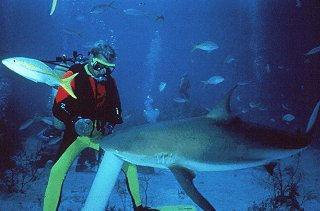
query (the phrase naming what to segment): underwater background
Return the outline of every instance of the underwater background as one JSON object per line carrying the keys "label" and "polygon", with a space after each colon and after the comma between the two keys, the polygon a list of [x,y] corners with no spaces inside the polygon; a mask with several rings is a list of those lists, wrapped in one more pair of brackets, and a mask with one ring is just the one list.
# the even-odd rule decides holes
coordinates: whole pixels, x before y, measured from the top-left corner
{"label": "underwater background", "polygon": [[[0,0],[0,60],[16,56],[28,57],[40,60],[53,60],[64,53],[71,58],[73,50],[86,56],[95,41],[104,40],[111,44],[117,52],[116,68],[113,74],[117,82],[121,99],[125,123],[115,129],[147,123],[143,115],[144,103],[148,95],[153,98],[153,106],[160,110],[158,121],[204,115],[238,82],[245,84],[237,89],[232,98],[232,112],[247,120],[291,132],[305,129],[313,107],[320,98],[320,49],[308,55],[309,51],[320,46],[320,0],[161,0],[155,1],[117,0],[111,5],[115,8],[106,7],[95,11],[94,6],[111,3],[104,0],[58,0],[56,11],[50,16],[51,0]],[[26,140],[32,139],[42,142],[34,136],[46,126],[41,123],[36,123],[26,130],[19,130],[20,125],[37,114],[41,116],[51,116],[51,86],[33,82],[22,77],[0,64],[0,147],[1,177],[8,168],[12,167],[12,157],[25,150],[15,151],[15,148],[25,149]],[[191,83],[190,100],[187,104],[174,101],[179,95],[179,87],[180,79],[186,72]],[[9,197],[2,185],[1,187],[0,210],[4,210],[5,206],[14,205],[8,210],[21,210],[14,206],[19,200],[24,201],[23,196],[19,195],[9,203],[4,203]],[[207,41],[215,43],[218,47],[210,52],[193,47]],[[319,210],[319,191],[313,196],[309,210]],[[44,180],[37,194],[40,202],[43,197],[45,182],[48,177],[45,173],[40,177]],[[213,76],[223,77],[224,81],[206,85],[201,81],[206,81]],[[242,203],[243,208],[232,207],[236,210],[245,210],[253,204]],[[319,154],[313,153],[315,163],[320,164]],[[308,186],[320,187],[318,182],[309,181]],[[125,13],[129,9],[135,9],[139,14]],[[41,201],[38,207],[28,207],[32,210],[41,210]],[[314,148],[319,149],[319,133]],[[232,210],[221,205],[217,210]],[[212,193],[213,198],[207,198],[215,204],[215,193]],[[166,84],[164,88],[158,89],[162,81]],[[230,182],[235,182],[239,179],[231,177]],[[62,210],[79,210],[68,207]]]}

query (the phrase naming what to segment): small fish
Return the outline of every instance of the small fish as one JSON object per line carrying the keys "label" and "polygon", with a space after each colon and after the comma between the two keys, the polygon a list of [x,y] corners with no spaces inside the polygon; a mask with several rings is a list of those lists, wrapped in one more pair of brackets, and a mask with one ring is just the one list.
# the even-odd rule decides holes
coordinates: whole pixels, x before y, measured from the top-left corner
{"label": "small fish", "polygon": [[277,121],[273,118],[270,118],[270,121],[274,123]]}
{"label": "small fish", "polygon": [[135,16],[147,16],[147,13],[143,11],[135,9],[124,9],[123,12],[128,15]]}
{"label": "small fish", "polygon": [[305,56],[309,56],[320,52],[320,46],[318,46],[312,49],[306,53],[305,52]]}
{"label": "small fish", "polygon": [[270,65],[268,64],[266,64],[265,68],[267,73],[270,73]]}
{"label": "small fish", "polygon": [[297,8],[301,8],[302,7],[302,3],[301,0],[296,0],[296,6]]}
{"label": "small fish", "polygon": [[284,116],[283,114],[282,120],[288,122],[290,122],[294,120],[295,118],[295,116],[291,114],[285,114]]}
{"label": "small fish", "polygon": [[27,128],[36,121],[35,120],[34,118],[28,120],[22,124],[21,125],[19,128],[19,130],[23,130]]}
{"label": "small fish", "polygon": [[156,16],[155,20],[157,21],[160,20],[164,21],[164,16],[162,15],[158,15],[160,16]]}
{"label": "small fish", "polygon": [[162,92],[165,88],[166,86],[166,82],[161,82],[159,86],[159,91]]}
{"label": "small fish", "polygon": [[81,37],[81,34],[78,32],[68,29],[63,29],[63,32],[70,35],[75,36]]}
{"label": "small fish", "polygon": [[265,105],[261,105],[258,107],[258,110],[263,111],[269,110],[268,109]]}
{"label": "small fish", "polygon": [[184,98],[174,98],[173,100],[177,103],[185,103],[189,102],[189,100]]}
{"label": "small fish", "polygon": [[278,65],[278,69],[282,70],[283,68],[284,70],[284,66],[282,65]]}
{"label": "small fish", "polygon": [[203,85],[209,85],[207,84],[215,85],[220,83],[224,81],[224,78],[221,76],[214,76],[210,77],[207,81],[200,81],[205,84]]}
{"label": "small fish", "polygon": [[288,104],[281,104],[281,107],[286,110],[289,110]]}
{"label": "small fish", "polygon": [[226,57],[224,61],[224,63],[229,64],[231,64],[235,62],[237,60],[232,56],[230,55]]}
{"label": "small fish", "polygon": [[262,103],[257,103],[252,101],[249,103],[249,107],[253,109],[258,108],[261,104]]}
{"label": "small fish", "polygon": [[112,3],[104,4],[100,4],[93,7],[90,11],[91,14],[100,14],[104,12],[108,9],[110,8],[115,9],[115,7],[113,7],[114,1],[110,2]]}
{"label": "small fish", "polygon": [[219,46],[215,43],[211,41],[205,41],[205,42],[195,45],[192,50],[193,51],[197,49],[200,49],[205,51],[210,52],[219,48]]}
{"label": "small fish", "polygon": [[244,108],[242,110],[241,108],[241,113],[245,113],[244,114],[248,112],[248,109]]}
{"label": "small fish", "polygon": [[244,86],[249,84],[251,82],[241,81],[236,84],[239,86]]}

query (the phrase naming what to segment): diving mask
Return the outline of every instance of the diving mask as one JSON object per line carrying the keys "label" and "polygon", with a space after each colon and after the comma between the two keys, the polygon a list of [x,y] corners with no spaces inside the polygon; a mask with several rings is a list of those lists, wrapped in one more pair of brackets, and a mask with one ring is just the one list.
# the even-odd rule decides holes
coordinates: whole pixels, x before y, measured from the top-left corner
{"label": "diving mask", "polygon": [[110,74],[112,73],[115,68],[115,64],[112,64],[101,60],[97,58],[93,58],[91,61],[92,68],[96,71],[97,71],[99,75],[104,75],[108,72]]}

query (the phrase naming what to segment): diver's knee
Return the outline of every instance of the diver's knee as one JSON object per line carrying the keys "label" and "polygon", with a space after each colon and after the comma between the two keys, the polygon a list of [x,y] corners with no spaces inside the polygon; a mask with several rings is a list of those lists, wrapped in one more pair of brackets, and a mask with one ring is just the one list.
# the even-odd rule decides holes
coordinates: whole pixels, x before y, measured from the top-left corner
{"label": "diver's knee", "polygon": [[50,174],[50,178],[60,176],[65,177],[67,170],[66,170],[62,168],[57,165],[54,165],[51,169]]}

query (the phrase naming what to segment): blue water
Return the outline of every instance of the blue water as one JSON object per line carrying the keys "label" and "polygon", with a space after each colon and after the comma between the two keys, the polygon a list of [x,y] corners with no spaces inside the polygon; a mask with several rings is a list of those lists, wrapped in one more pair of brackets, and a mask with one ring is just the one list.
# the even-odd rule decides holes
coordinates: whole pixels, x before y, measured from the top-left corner
{"label": "blue water", "polygon": [[[12,0],[14,1],[1,1],[1,49],[8,52],[6,56],[23,56],[41,59],[52,59],[64,53],[71,56],[72,49],[85,55],[89,49],[83,47],[87,42],[92,43],[98,40],[106,40],[113,44],[117,52],[117,68],[114,74],[118,82],[124,108],[129,111],[143,107],[143,100],[149,92],[160,103],[174,96],[177,92],[178,80],[184,72],[189,73],[193,86],[191,94],[194,102],[210,107],[227,90],[238,81],[254,81],[257,93],[250,88],[244,91],[243,97],[255,97],[267,103],[283,101],[290,104],[295,102],[297,95],[309,102],[315,101],[319,95],[313,93],[319,86],[315,79],[320,77],[317,71],[319,54],[312,56],[310,65],[305,64],[303,54],[319,44],[319,1],[302,1],[302,8],[297,8],[294,0],[286,1],[210,1],[119,1],[114,3],[115,9],[109,9],[101,14],[89,14],[91,7],[106,1],[59,1],[54,15],[49,17],[50,2]],[[22,90],[14,91],[17,98],[25,98],[21,103],[26,105],[26,101],[35,101],[38,95],[40,100],[36,105],[44,105],[50,88],[43,85],[36,85],[11,73],[10,78],[17,81]],[[219,49],[209,53],[199,50],[191,52],[193,45],[210,39],[219,45]],[[226,78],[224,83],[203,90],[200,81],[207,79],[213,75],[221,75]],[[123,9],[134,8],[150,13],[150,17],[131,16],[124,14]],[[166,92],[159,94],[157,88],[161,81],[167,82]],[[230,54],[237,60],[234,64],[226,65],[223,61]],[[67,34],[62,30],[69,30],[80,34],[80,36]],[[268,63],[271,70],[268,75],[263,67]],[[163,15],[165,19],[156,21],[154,15]],[[285,71],[278,71],[278,66],[283,66]],[[281,90],[284,97],[280,97],[277,90]],[[256,65],[253,61],[258,58],[260,64]],[[34,87],[43,87],[40,91]]]}
{"label": "blue water", "polygon": [[[143,122],[144,101],[149,94],[154,100],[154,106],[160,110],[160,120],[178,116],[169,112],[177,112],[173,107],[181,106],[172,100],[178,95],[179,80],[184,73],[188,73],[192,86],[189,112],[186,116],[201,114],[218,102],[232,86],[238,82],[249,82],[247,86],[238,87],[232,100],[232,110],[246,119],[294,132],[298,128],[304,129],[314,105],[320,97],[320,53],[305,57],[304,53],[320,45],[320,0],[301,0],[301,7],[296,6],[296,0],[176,0],[146,1],[129,0],[115,1],[114,5],[115,9],[108,9],[100,14],[89,14],[91,8],[99,4],[105,4],[106,0],[59,0],[54,14],[49,16],[52,1],[30,0],[0,0],[0,58],[20,56],[46,60],[52,60],[63,54],[71,55],[73,49],[86,56],[89,49],[86,45],[102,39],[111,43],[117,52],[116,69],[114,73],[119,89],[125,115],[132,115],[130,121]],[[11,87],[9,96],[5,95],[8,106],[0,112],[16,127],[36,113],[49,114],[48,101],[52,89],[44,84],[36,84],[8,70],[1,64],[0,75]],[[192,51],[193,45],[209,40],[217,43],[219,48],[209,53],[198,49]],[[209,79],[213,75],[221,75],[226,79],[220,84],[203,87],[202,81]],[[125,14],[122,10],[132,8],[147,12],[149,16],[132,16]],[[282,120],[282,116],[288,113],[294,115],[296,119],[289,123]],[[167,85],[163,92],[159,92],[158,85],[165,81]],[[228,55],[234,57],[236,61],[229,63],[223,62]],[[260,109],[250,107],[249,102],[260,103]],[[155,20],[155,15],[164,15],[164,20]],[[81,35],[67,34],[66,30],[75,32]],[[0,95],[4,96],[2,88]]]}
{"label": "blue water", "polygon": [[[70,56],[73,49],[86,55],[89,49],[84,46],[88,43],[93,43],[98,40],[106,40],[114,46],[117,52],[117,68],[114,75],[117,80],[125,113],[142,112],[145,96],[151,94],[157,106],[174,106],[172,99],[176,96],[180,77],[187,72],[192,81],[191,98],[192,105],[196,107],[212,107],[232,85],[239,81],[251,81],[249,85],[238,90],[242,102],[235,102],[235,110],[242,108],[252,101],[260,102],[268,108],[259,121],[267,121],[272,116],[281,117],[281,104],[289,104],[297,119],[296,125],[301,128],[306,119],[305,111],[309,112],[319,96],[319,54],[310,56],[308,65],[305,61],[304,53],[320,44],[319,0],[302,1],[302,7],[297,7],[294,0],[280,1],[273,0],[263,1],[239,0],[235,1],[190,1],[116,1],[114,5],[115,9],[108,9],[100,14],[90,14],[89,12],[93,6],[105,3],[105,1],[71,1],[59,0],[55,12],[52,16],[48,15],[52,2],[33,1],[3,0],[1,4],[1,50],[6,52],[0,57],[21,56],[51,60],[65,53]],[[1,67],[1,73],[9,77],[14,88],[11,100],[19,107],[18,112],[22,110],[33,110],[30,114],[26,111],[21,115],[31,115],[34,110],[47,111],[46,101],[51,89],[45,85],[33,83]],[[214,41],[220,48],[210,53],[200,50],[191,52],[193,45],[207,40]],[[226,79],[223,83],[203,89],[201,81],[214,75],[221,75]],[[122,10],[132,8],[147,12],[150,16],[127,16]],[[251,118],[261,118],[260,112],[254,110],[245,115]],[[161,82],[167,82],[165,92],[159,93],[158,86]],[[224,59],[231,54],[236,60],[230,64],[224,63]],[[155,19],[155,15],[164,15],[164,21]],[[81,36],[65,33],[64,30],[74,31]],[[271,72],[265,71],[268,64]]]}

